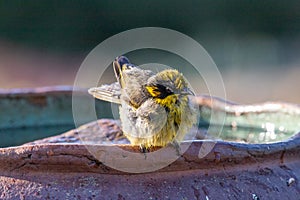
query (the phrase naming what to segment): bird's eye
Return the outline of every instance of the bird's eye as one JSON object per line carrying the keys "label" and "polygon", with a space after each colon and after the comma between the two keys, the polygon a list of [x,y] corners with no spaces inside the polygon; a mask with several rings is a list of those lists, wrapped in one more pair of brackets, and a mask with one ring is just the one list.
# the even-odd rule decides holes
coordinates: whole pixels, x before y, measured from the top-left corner
{"label": "bird's eye", "polygon": [[166,87],[165,89],[167,94],[170,94],[174,92],[170,89],[170,88]]}
{"label": "bird's eye", "polygon": [[164,98],[172,94],[173,94],[172,88],[171,90],[169,87],[168,87],[158,84],[157,87],[160,93],[160,98]]}
{"label": "bird's eye", "polygon": [[152,95],[152,97],[163,99],[170,95],[174,94],[172,90],[172,89],[169,88],[164,86],[165,85],[158,84],[154,84],[156,85],[152,85],[146,86],[147,91]]}

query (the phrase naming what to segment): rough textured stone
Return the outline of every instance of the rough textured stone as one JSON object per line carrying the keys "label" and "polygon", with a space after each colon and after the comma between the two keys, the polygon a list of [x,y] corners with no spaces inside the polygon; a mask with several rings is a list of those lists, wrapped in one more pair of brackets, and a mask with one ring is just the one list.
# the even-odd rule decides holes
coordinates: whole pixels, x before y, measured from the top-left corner
{"label": "rough textured stone", "polygon": [[[262,145],[206,141],[195,141],[181,157],[166,167],[150,173],[135,174],[119,171],[109,167],[95,158],[87,149],[96,149],[104,154],[113,154],[118,163],[130,158],[124,152],[140,154],[139,147],[133,147],[129,145],[93,145],[71,144],[45,144],[29,145],[0,149],[0,199],[7,199],[179,199],[251,199],[255,196],[261,199],[297,199],[299,195],[300,165],[300,137],[295,137],[289,141]],[[209,142],[215,144],[212,150],[202,158],[198,157],[199,151],[203,145],[208,145]],[[167,146],[167,154],[176,153],[172,147]],[[290,179],[295,179],[293,184],[287,184]],[[124,150],[122,154],[118,154],[120,147]],[[131,162],[135,162],[134,158]]]}
{"label": "rough textured stone", "polygon": [[[122,135],[117,121],[106,120],[102,119],[88,124],[59,136],[44,139],[21,146],[0,149],[0,199],[159,199],[299,199],[300,191],[300,134],[295,135],[287,141],[267,144],[250,144],[210,140],[204,141],[196,140],[191,144],[185,141],[180,146],[188,149],[175,161],[158,170],[145,173],[131,173],[114,168],[107,165],[112,159],[116,163],[125,163],[130,167],[141,170],[142,166],[156,167],[157,163],[150,155],[141,153],[139,147],[126,144],[128,141]],[[70,99],[72,90],[63,91],[49,92],[45,91],[13,92],[9,95],[2,94],[1,109],[11,102],[10,108],[16,113],[20,111],[19,121],[9,124],[10,126],[21,125],[41,119],[41,123],[45,124],[49,122],[46,117],[52,117],[52,122],[58,122],[63,120],[70,121],[71,109]],[[248,120],[251,113],[269,110],[277,112],[282,110],[287,113],[299,112],[298,106],[282,104],[271,107],[267,104],[245,107],[232,104],[228,104],[226,112],[231,116]],[[202,107],[210,107],[223,108],[224,102],[206,97],[200,97],[196,99]],[[173,146],[167,146],[158,159],[162,160],[178,156]],[[54,107],[69,114],[61,117],[61,112],[55,113]],[[3,116],[3,121],[9,122],[14,116]],[[46,98],[55,99],[51,101],[41,98],[41,92]],[[51,110],[52,115],[47,114],[41,107],[47,110]],[[105,109],[108,105],[100,105],[99,110]],[[27,109],[21,110],[23,106],[22,101]],[[38,98],[30,99],[33,95]],[[156,148],[154,152],[162,149]],[[30,109],[34,113],[28,113]],[[229,120],[226,124],[232,124]]]}

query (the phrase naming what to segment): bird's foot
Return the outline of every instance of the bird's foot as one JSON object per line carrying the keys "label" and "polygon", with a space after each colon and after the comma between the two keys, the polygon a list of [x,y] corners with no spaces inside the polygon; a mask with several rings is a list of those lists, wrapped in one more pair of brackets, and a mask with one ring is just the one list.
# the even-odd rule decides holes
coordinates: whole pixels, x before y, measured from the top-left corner
{"label": "bird's foot", "polygon": [[140,152],[144,154],[146,160],[147,156],[147,153],[151,152],[150,151],[150,149],[146,147],[142,144],[140,144]]}
{"label": "bird's foot", "polygon": [[181,149],[180,145],[178,141],[174,140],[175,141],[171,142],[172,147],[173,147],[176,151],[177,156],[181,156]]}

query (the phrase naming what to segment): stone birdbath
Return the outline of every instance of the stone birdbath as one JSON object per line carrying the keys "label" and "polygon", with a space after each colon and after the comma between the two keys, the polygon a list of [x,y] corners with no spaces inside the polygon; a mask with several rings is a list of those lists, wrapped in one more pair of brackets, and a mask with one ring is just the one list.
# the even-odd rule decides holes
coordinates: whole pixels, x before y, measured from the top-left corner
{"label": "stone birdbath", "polygon": [[[122,134],[119,121],[113,119],[110,103],[96,100],[95,109],[101,115],[101,119],[94,121],[83,119],[83,125],[75,129],[72,114],[72,94],[83,100],[91,97],[86,90],[74,90],[70,87],[51,87],[46,88],[15,90],[4,90],[0,92],[0,133],[2,137],[0,152],[0,199],[186,199],[299,199],[300,193],[300,106],[284,103],[266,103],[254,105],[240,105],[207,96],[198,96],[197,100],[201,114],[199,129],[193,131],[197,138],[192,141],[188,139],[181,144],[181,148],[185,150],[179,157],[172,146],[168,146],[156,157],[141,153],[139,147],[131,146]],[[224,120],[220,123],[218,116],[225,116]],[[82,113],[88,112],[83,105],[81,109]],[[218,117],[212,119],[212,112]]]}

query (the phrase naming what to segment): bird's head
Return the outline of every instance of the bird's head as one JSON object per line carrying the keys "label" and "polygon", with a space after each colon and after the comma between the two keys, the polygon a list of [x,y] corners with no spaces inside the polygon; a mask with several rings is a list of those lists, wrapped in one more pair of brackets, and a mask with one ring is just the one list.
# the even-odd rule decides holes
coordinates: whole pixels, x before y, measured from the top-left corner
{"label": "bird's head", "polygon": [[189,89],[188,84],[184,77],[181,73],[176,70],[170,69],[166,69],[168,70],[164,70],[149,78],[146,87],[146,89],[152,98],[153,98],[159,103],[164,106],[170,107],[172,103],[173,104],[177,104],[182,102],[179,101],[183,98],[186,99],[187,95],[194,95],[194,93]]}

